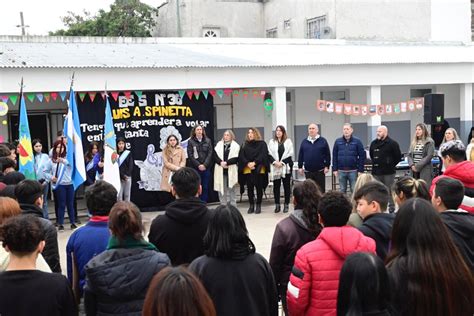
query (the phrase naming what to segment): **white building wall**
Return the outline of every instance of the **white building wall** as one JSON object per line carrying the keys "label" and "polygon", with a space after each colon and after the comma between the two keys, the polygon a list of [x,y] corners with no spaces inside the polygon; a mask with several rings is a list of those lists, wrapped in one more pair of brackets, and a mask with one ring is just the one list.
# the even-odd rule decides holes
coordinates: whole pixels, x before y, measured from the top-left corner
{"label": "white building wall", "polygon": [[457,41],[470,42],[472,34],[471,27],[471,0],[431,0],[431,35],[430,39],[434,41]]}
{"label": "white building wall", "polygon": [[[212,0],[180,0],[179,6],[181,26],[181,37],[203,37],[202,31],[203,27],[213,27],[220,28],[221,37],[253,37],[255,38],[264,37],[263,24],[263,4],[258,2],[224,2]],[[168,4],[160,8],[157,23],[157,29],[154,35],[160,37],[177,37],[177,15],[176,0],[171,0]]]}

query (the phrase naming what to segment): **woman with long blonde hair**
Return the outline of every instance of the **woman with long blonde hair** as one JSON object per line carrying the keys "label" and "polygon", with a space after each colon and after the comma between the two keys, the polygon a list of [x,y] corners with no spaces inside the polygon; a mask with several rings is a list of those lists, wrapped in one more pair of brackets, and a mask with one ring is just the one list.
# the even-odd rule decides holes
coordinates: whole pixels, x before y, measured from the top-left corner
{"label": "woman with long blonde hair", "polygon": [[235,136],[232,130],[226,130],[223,134],[222,138],[216,145],[214,149],[214,160],[215,164],[214,173],[214,190],[218,192],[221,205],[225,205],[228,203],[236,207],[236,201],[235,186],[238,181],[238,165],[237,167],[240,145],[235,140]]}
{"label": "woman with long blonde hair", "polygon": [[408,163],[415,179],[423,179],[427,184],[429,188],[431,185],[433,169],[431,161],[434,154],[434,141],[430,136],[427,127],[424,123],[418,123],[416,127],[415,133],[409,149],[408,158]]}
{"label": "woman with long blonde hair", "polygon": [[178,138],[173,134],[168,136],[165,147],[162,152],[163,164],[162,176],[161,183],[161,190],[169,192],[171,191],[171,180],[173,173],[186,165],[186,158],[185,154],[184,149],[180,146]]}

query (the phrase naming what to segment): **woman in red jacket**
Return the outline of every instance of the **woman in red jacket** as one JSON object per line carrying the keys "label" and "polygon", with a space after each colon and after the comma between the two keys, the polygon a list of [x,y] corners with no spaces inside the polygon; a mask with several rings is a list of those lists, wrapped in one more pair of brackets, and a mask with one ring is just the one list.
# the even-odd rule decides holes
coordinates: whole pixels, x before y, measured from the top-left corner
{"label": "woman in red jacket", "polygon": [[304,315],[336,315],[337,295],[340,271],[345,259],[354,252],[366,252],[375,253],[375,240],[365,236],[357,229],[349,226],[345,226],[351,213],[352,207],[351,203],[343,193],[332,191],[327,193],[321,198],[318,208],[320,224],[324,227],[315,241],[310,242],[303,246],[297,253],[288,286],[287,299],[289,314],[293,316]]}

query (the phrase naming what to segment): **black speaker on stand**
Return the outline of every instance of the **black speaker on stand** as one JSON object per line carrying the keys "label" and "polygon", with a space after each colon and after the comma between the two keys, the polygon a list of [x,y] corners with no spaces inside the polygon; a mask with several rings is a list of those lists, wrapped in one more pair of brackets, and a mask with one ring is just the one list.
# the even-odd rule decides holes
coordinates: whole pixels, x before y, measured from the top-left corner
{"label": "black speaker on stand", "polygon": [[424,97],[424,123],[430,125],[439,124],[443,124],[444,120],[444,94],[425,94]]}

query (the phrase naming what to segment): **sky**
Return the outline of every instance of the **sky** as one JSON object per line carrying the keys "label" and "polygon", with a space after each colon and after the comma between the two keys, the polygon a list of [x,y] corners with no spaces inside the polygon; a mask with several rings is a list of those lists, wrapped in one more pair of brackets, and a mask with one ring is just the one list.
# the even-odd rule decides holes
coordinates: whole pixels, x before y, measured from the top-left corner
{"label": "sky", "polygon": [[[21,29],[15,26],[20,25],[20,12],[23,12],[25,24],[29,26],[26,30],[28,35],[48,35],[48,31],[55,31],[64,27],[61,21],[61,17],[66,16],[68,11],[76,13],[82,13],[84,9],[93,15],[100,9],[108,10],[109,6],[115,1],[111,0],[41,0],[2,0],[2,16],[0,19],[0,35],[21,35]],[[150,5],[157,6],[163,2],[162,0],[148,0],[141,1]]]}

